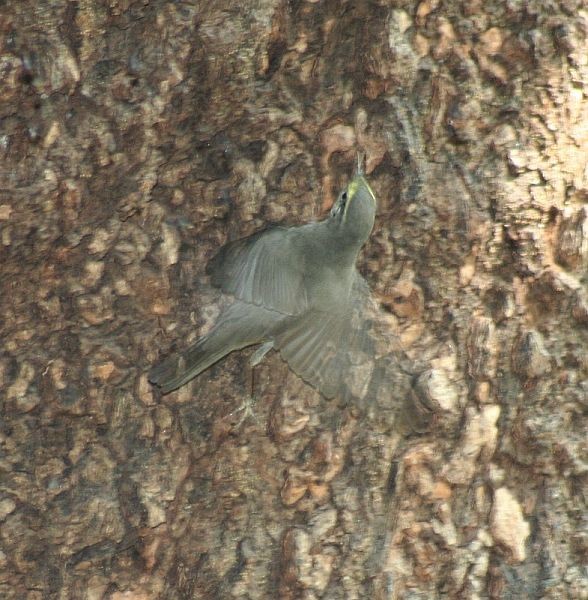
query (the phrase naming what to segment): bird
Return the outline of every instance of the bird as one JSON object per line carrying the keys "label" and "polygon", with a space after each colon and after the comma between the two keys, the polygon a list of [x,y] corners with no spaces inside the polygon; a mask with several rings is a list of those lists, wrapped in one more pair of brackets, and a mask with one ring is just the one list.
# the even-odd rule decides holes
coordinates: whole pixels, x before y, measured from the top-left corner
{"label": "bird", "polygon": [[369,285],[357,270],[356,262],[361,249],[371,234],[375,220],[377,201],[363,171],[363,158],[359,156],[355,174],[338,196],[325,219],[296,226],[270,226],[250,236],[225,244],[209,262],[206,268],[211,284],[235,299],[219,316],[211,330],[186,349],[169,357],[151,369],[147,379],[164,394],[178,389],[230,353],[250,346],[259,345],[251,360],[252,365],[257,365],[270,350],[277,350],[292,371],[328,398],[333,398],[340,393],[346,377],[353,365],[370,351],[367,320],[364,309],[370,297]]}

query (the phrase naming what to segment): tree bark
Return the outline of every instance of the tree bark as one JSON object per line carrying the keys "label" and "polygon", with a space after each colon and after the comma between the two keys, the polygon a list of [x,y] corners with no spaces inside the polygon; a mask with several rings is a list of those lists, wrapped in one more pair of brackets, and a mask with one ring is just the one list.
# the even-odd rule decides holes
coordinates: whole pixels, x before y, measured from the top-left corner
{"label": "tree bark", "polygon": [[[245,599],[588,598],[586,509],[588,373],[588,12],[582,0],[507,2],[282,1],[6,0],[0,10],[0,335],[0,596],[9,599]],[[203,272],[206,262],[225,241],[252,233],[271,221],[297,224],[322,217],[353,170],[356,149],[365,149],[368,178],[379,200],[377,223],[358,265],[380,303],[377,318],[385,339],[374,371],[386,375],[357,398],[328,401],[291,372],[274,352],[255,370],[255,418],[242,421],[235,411],[249,393],[249,351],[235,353],[177,392],[160,398],[145,376],[157,358],[196,339],[215,320],[218,298]]]}

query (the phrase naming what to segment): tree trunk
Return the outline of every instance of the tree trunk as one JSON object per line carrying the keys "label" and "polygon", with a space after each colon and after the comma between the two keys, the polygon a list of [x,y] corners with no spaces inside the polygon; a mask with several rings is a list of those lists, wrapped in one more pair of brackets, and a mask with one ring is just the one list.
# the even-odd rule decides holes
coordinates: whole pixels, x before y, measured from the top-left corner
{"label": "tree trunk", "polygon": [[[0,399],[0,596],[9,599],[278,599],[588,598],[586,507],[588,374],[588,12],[582,2],[464,2],[308,1],[6,0],[0,10]],[[358,398],[327,400],[292,373],[276,352],[254,370],[255,418],[241,419],[236,410],[250,393],[249,350],[231,355],[176,392],[160,398],[145,373],[162,355],[187,346],[213,323],[218,305],[203,268],[223,242],[250,234],[270,222],[297,224],[322,217],[353,170],[356,149],[365,149],[367,175],[380,204],[375,228],[358,264],[380,304],[377,318],[385,340],[374,371],[386,375]]]}

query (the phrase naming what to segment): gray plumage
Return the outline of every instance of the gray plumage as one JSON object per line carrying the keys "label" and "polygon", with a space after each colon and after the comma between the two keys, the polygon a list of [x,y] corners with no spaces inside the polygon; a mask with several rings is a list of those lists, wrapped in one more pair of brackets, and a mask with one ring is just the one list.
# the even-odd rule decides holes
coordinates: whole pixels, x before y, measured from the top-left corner
{"label": "gray plumage", "polygon": [[214,286],[235,297],[235,302],[220,315],[212,330],[186,350],[165,360],[150,371],[149,380],[166,393],[178,388],[231,352],[255,344],[262,344],[257,361],[272,347],[278,350],[293,371],[328,397],[337,395],[346,372],[356,353],[367,352],[367,338],[362,317],[363,307],[369,296],[368,286],[356,270],[355,264],[359,251],[373,229],[376,206],[375,197],[363,175],[358,173],[340,195],[325,220],[296,227],[272,227],[246,238],[226,244],[208,264],[207,271]]}

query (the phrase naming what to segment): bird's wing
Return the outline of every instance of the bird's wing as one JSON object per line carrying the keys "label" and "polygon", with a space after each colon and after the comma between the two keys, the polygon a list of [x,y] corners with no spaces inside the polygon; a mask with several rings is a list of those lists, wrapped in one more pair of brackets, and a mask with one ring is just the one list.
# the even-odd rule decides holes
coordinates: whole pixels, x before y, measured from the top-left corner
{"label": "bird's wing", "polygon": [[293,242],[292,229],[281,227],[272,227],[246,238],[231,242],[222,247],[216,256],[212,258],[207,267],[207,272],[211,277],[212,284],[242,301],[260,306],[289,315],[296,315],[301,313],[307,308],[308,302],[304,281],[304,257]]}
{"label": "bird's wing", "polygon": [[340,306],[331,312],[311,310],[302,315],[284,320],[274,334],[275,345],[284,359],[295,373],[312,385],[328,398],[332,398],[342,393],[343,387],[359,389],[365,387],[371,374],[374,353],[370,330],[370,323],[366,316],[365,308],[370,297],[368,285],[357,273],[349,302],[344,306]]}

